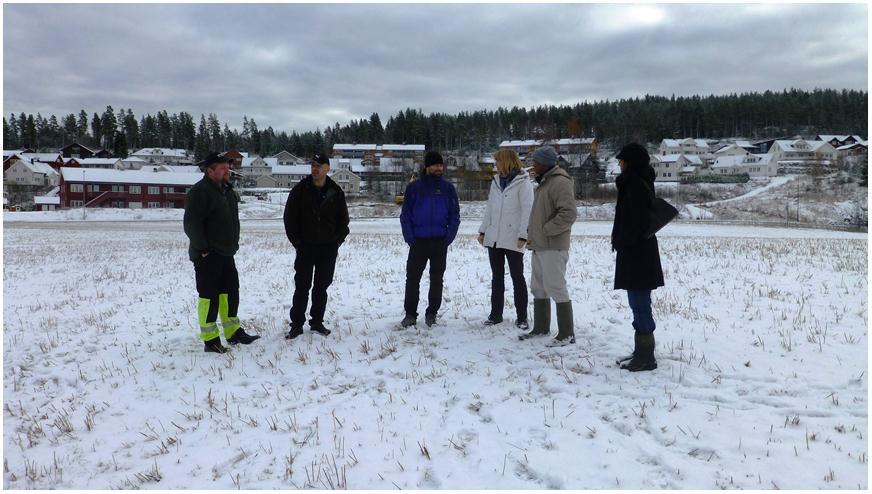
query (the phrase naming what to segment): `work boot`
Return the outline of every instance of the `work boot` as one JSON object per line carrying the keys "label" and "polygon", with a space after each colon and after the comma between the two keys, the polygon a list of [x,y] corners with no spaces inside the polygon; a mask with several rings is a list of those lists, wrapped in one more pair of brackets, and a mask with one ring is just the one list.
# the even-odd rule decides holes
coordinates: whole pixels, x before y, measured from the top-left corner
{"label": "work boot", "polygon": [[546,298],[544,299],[534,299],[534,326],[532,331],[519,336],[519,340],[523,341],[524,340],[535,337],[546,336],[550,333],[551,303],[550,299]]}
{"label": "work boot", "polygon": [[404,318],[402,320],[400,324],[402,328],[405,328],[416,325],[416,316],[412,314],[406,314]]}
{"label": "work boot", "polygon": [[210,340],[204,341],[204,352],[215,353],[223,354],[227,352],[227,348],[226,348],[221,344],[220,337],[217,337]]}
{"label": "work boot", "polygon": [[425,322],[429,328],[436,324],[436,314],[425,314]]}
{"label": "work boot", "polygon": [[242,344],[247,345],[251,343],[260,338],[260,335],[250,335],[245,332],[243,328],[239,327],[234,333],[231,337],[227,339],[227,343],[233,345],[238,344]]}
{"label": "work boot", "polygon": [[295,339],[303,334],[303,329],[302,325],[291,325],[290,331],[286,334],[285,338],[289,340]]}
{"label": "work boot", "polygon": [[331,331],[324,326],[323,323],[319,323],[313,324],[310,323],[310,330],[325,337],[331,334]]}
{"label": "work boot", "polygon": [[654,355],[655,343],[654,333],[637,333],[636,348],[634,352],[634,356],[627,362],[621,365],[621,368],[632,372],[645,371],[650,371],[657,368],[657,363]]}

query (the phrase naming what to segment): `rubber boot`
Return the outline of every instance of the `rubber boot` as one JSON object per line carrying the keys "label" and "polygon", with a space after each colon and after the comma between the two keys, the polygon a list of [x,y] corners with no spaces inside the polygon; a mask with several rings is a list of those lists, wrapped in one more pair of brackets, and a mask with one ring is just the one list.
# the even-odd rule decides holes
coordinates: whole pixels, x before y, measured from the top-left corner
{"label": "rubber boot", "polygon": [[548,346],[563,346],[575,343],[573,314],[572,301],[556,303],[556,310],[558,330],[558,335]]}
{"label": "rubber boot", "polygon": [[545,299],[534,299],[534,312],[533,316],[534,322],[534,326],[532,331],[519,336],[519,340],[525,340],[534,337],[545,336],[550,333],[551,307],[551,300],[547,298]]}
{"label": "rubber boot", "polygon": [[633,358],[628,362],[622,365],[621,368],[632,372],[645,371],[650,371],[657,368],[657,363],[654,355],[655,343],[654,333],[637,333],[637,343]]}

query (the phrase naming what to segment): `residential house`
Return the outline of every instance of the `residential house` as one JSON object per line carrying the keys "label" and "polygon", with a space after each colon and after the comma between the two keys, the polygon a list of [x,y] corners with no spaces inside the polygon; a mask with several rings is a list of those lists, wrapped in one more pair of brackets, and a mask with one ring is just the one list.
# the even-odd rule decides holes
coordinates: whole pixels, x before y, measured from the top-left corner
{"label": "residential house", "polygon": [[34,205],[36,210],[41,211],[53,211],[60,207],[59,187],[55,187],[45,195],[41,196],[34,196]]}
{"label": "residential house", "polygon": [[775,176],[777,173],[777,167],[771,160],[771,155],[766,158],[756,155],[750,154],[745,156],[739,155],[723,155],[718,157],[711,168],[711,173],[719,175],[730,175],[747,174],[751,177],[758,177]]}
{"label": "residential house", "polygon": [[160,148],[144,148],[134,152],[129,156],[139,158],[152,164],[192,164],[193,162],[186,149]]}
{"label": "residential house", "polygon": [[61,148],[60,151],[61,155],[65,158],[108,158],[112,155],[109,151],[101,148],[94,148],[81,144],[76,141]]}
{"label": "residential house", "polygon": [[30,186],[44,186],[57,185],[59,176],[57,171],[48,164],[40,162],[34,162],[23,159],[19,159],[14,161],[10,167],[4,173],[4,182],[9,185]]}
{"label": "residential house", "polygon": [[328,174],[333,181],[337,183],[346,195],[356,195],[360,193],[360,186],[361,178],[349,169],[332,170]]}
{"label": "residential house", "polygon": [[678,182],[680,179],[680,173],[686,161],[682,159],[684,157],[680,154],[674,154],[658,155],[651,155],[651,165],[655,171],[655,180],[659,182]]}
{"label": "residential house", "polygon": [[246,157],[242,158],[240,169],[243,177],[247,179],[254,180],[261,176],[273,174],[272,167],[279,165],[278,158],[273,157],[269,158],[264,158],[257,156],[252,157]]}
{"label": "residential house", "polygon": [[806,167],[815,164],[827,165],[834,164],[837,158],[837,154],[836,150],[829,142],[820,140],[813,141],[809,141],[802,139],[794,140],[779,140],[775,141],[768,153],[772,155],[772,160],[779,167],[787,166],[800,167]]}
{"label": "residential house", "polygon": [[703,139],[686,138],[682,139],[663,139],[659,148],[657,154],[664,155],[703,155],[709,153],[710,149],[707,142]]}
{"label": "residential house", "polygon": [[277,164],[282,165],[302,164],[306,164],[307,161],[285,150],[279,152],[271,157],[277,160]]}
{"label": "residential house", "polygon": [[94,169],[63,167],[61,171],[60,192],[60,204],[61,208],[80,207],[150,208],[184,208],[185,196],[190,187],[203,178],[202,174],[172,172],[158,172],[135,170]]}
{"label": "residential house", "polygon": [[118,158],[81,158],[75,160],[79,168],[100,169],[125,169],[125,167],[122,159]]}
{"label": "residential house", "polygon": [[835,148],[836,148],[865,141],[858,135],[817,135],[815,140],[824,141],[829,143]]}

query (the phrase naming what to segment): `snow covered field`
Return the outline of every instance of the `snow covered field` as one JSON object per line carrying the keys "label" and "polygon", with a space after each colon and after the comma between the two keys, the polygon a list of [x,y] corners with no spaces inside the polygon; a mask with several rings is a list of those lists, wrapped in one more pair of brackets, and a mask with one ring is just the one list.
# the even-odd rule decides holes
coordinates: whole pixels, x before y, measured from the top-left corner
{"label": "snow covered field", "polygon": [[187,243],[179,221],[28,223],[10,221],[4,224],[3,370],[4,386],[4,488],[264,489],[268,488],[437,489],[640,489],[868,489],[868,436],[867,235],[856,233],[688,224],[669,225],[660,240],[667,286],[653,293],[659,370],[634,375],[616,368],[613,359],[630,351],[632,332],[625,293],[611,290],[614,258],[608,245],[609,222],[580,222],[575,225],[568,277],[574,302],[577,345],[551,350],[541,341],[518,342],[510,293],[503,325],[486,328],[481,324],[488,312],[490,274],[485,252],[473,239],[479,222],[467,220],[449,253],[444,302],[438,326],[400,331],[406,250],[396,219],[355,220],[341,252],[325,322],[335,331],[328,339],[309,333],[291,343],[283,339],[293,286],[293,253],[277,220],[245,220],[237,262],[241,276],[241,318],[263,339],[225,355],[204,354],[197,338],[193,270],[186,256]]}

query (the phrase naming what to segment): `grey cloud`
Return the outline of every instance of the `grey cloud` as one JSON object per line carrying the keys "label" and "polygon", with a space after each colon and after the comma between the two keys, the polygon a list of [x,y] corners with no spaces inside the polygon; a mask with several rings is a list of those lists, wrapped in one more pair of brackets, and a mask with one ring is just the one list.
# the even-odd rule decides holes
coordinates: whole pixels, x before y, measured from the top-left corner
{"label": "grey cloud", "polygon": [[165,109],[171,112],[214,113],[232,126],[240,127],[243,114],[255,119],[261,129],[308,130],[379,113],[383,120],[408,106],[428,112],[451,112],[634,97],[646,94],[682,95],[824,87],[867,89],[867,7],[863,5],[620,5],[226,5],[39,5],[9,4],[4,6],[4,111],[62,115],[83,109],[100,112],[107,106],[131,108],[139,115]]}

